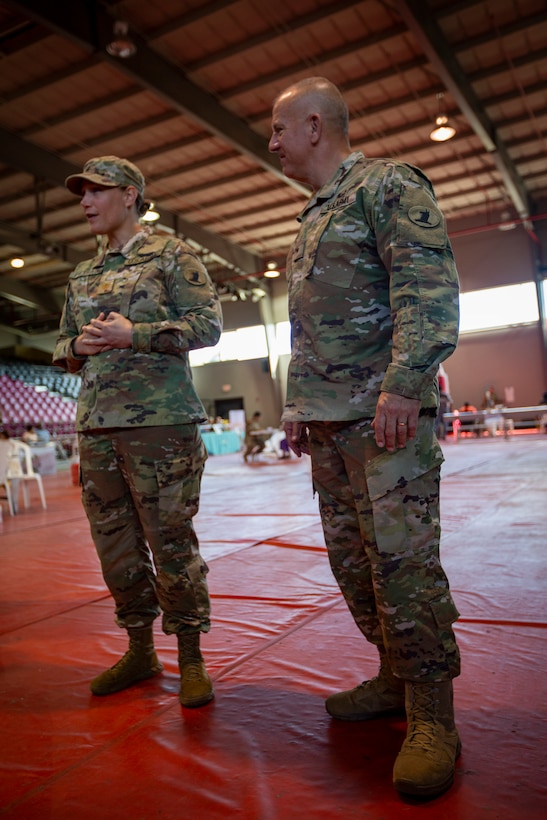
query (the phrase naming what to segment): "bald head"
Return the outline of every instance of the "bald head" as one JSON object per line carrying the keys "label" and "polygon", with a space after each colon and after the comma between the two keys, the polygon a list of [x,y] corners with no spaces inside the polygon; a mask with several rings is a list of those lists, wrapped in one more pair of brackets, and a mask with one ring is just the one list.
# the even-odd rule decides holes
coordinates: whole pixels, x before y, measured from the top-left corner
{"label": "bald head", "polygon": [[349,116],[347,106],[339,90],[332,82],[322,77],[310,77],[293,84],[278,95],[274,102],[274,107],[281,101],[294,104],[304,116],[316,113],[320,114],[325,126],[334,133],[347,139],[349,130]]}
{"label": "bald head", "polygon": [[315,190],[322,186],[333,174],[351,150],[348,139],[348,111],[346,103],[336,86],[323,77],[312,77],[298,82],[285,89],[274,101],[272,120],[272,134],[269,144],[270,151],[278,154],[285,175],[310,185]]}

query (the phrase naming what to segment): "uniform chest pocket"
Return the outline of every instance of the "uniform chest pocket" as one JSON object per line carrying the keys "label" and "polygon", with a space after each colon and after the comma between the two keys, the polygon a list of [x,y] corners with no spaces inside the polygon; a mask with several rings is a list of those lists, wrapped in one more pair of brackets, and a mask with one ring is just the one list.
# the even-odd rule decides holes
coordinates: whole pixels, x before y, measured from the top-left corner
{"label": "uniform chest pocket", "polygon": [[347,209],[331,212],[323,220],[321,235],[317,239],[312,271],[313,278],[319,283],[324,283],[334,287],[347,289],[351,287],[358,266],[361,259],[368,230],[362,221],[358,222]]}

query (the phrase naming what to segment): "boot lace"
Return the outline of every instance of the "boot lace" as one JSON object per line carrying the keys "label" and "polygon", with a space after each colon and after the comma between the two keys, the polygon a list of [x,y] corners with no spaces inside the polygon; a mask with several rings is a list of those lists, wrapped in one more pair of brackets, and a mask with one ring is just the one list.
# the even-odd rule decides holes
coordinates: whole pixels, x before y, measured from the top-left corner
{"label": "boot lace", "polygon": [[413,689],[412,718],[412,722],[409,726],[406,742],[407,746],[431,747],[436,741],[436,687],[422,685],[417,689]]}

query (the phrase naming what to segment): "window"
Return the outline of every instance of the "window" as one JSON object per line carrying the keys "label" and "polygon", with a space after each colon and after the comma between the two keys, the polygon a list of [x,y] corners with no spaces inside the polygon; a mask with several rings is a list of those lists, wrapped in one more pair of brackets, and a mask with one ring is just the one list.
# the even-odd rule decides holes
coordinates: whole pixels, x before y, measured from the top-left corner
{"label": "window", "polygon": [[275,330],[277,351],[278,355],[286,355],[291,353],[291,336],[290,321],[285,321],[287,322],[278,323]]}
{"label": "window", "polygon": [[261,325],[237,329],[222,333],[220,340],[214,347],[204,348],[190,351],[189,358],[191,366],[195,367],[214,362],[227,361],[240,361],[258,358],[259,359],[268,358],[268,349],[265,328]]}
{"label": "window", "polygon": [[[460,333],[507,327],[538,322],[539,314],[535,284],[531,282],[520,284],[469,292],[460,294]],[[267,358],[269,354],[265,328],[261,325],[223,332],[219,343],[213,347],[190,351],[190,365],[194,367],[214,362],[229,361],[238,361]],[[271,343],[273,357],[290,354],[290,322],[276,323],[275,336]],[[544,298],[547,303],[547,280],[543,281]]]}
{"label": "window", "polygon": [[539,318],[536,289],[533,282],[526,283],[463,293],[460,296],[460,333],[512,326],[537,322]]}

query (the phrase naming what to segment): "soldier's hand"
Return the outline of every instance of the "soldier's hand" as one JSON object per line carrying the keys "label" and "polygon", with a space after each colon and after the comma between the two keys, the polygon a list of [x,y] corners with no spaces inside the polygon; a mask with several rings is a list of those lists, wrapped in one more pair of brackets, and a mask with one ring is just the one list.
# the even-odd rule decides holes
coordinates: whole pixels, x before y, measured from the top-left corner
{"label": "soldier's hand", "polygon": [[133,326],[130,320],[115,311],[110,311],[106,317],[104,313],[100,313],[97,318],[91,319],[90,323],[83,328],[83,334],[87,337],[94,340],[105,349],[117,349],[130,348],[132,345],[132,338]]}
{"label": "soldier's hand", "polygon": [[376,444],[380,447],[385,447],[389,452],[393,452],[397,448],[404,448],[408,440],[415,438],[420,408],[420,400],[410,399],[393,393],[381,392],[377,404],[375,417],[372,423],[375,433]]}
{"label": "soldier's hand", "polygon": [[87,333],[84,328],[81,334],[72,340],[72,351],[78,356],[91,356],[111,349],[110,345],[106,344],[98,338]]}
{"label": "soldier's hand", "polygon": [[284,428],[287,442],[290,449],[300,458],[303,452],[308,455],[310,454],[308,432],[306,425],[294,422],[284,422]]}

